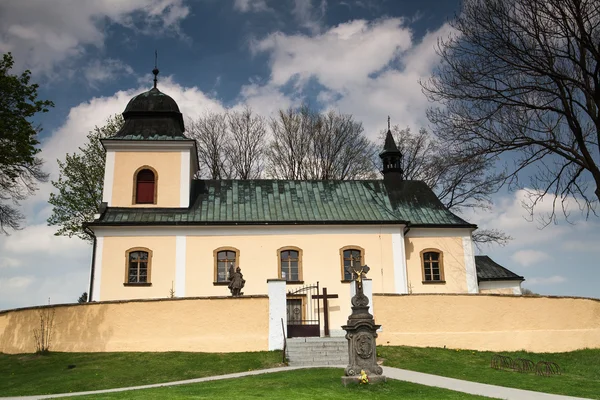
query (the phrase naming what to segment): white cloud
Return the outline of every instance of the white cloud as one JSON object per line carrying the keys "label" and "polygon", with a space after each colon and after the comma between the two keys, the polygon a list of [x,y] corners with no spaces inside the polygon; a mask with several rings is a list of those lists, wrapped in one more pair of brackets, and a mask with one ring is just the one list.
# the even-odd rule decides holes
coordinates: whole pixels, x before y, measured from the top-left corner
{"label": "white cloud", "polygon": [[98,84],[115,79],[117,76],[126,75],[132,75],[134,71],[131,66],[128,65],[119,60],[113,59],[108,59],[104,60],[95,60],[89,63],[84,69],[84,76],[86,80],[91,87],[98,88]]}
{"label": "white cloud", "polygon": [[35,279],[31,276],[17,276],[4,280],[0,280],[0,290],[22,289],[26,289]]}
{"label": "white cloud", "polygon": [[293,0],[294,6],[292,10],[292,14],[295,18],[301,27],[308,29],[312,33],[319,33],[323,28],[323,20],[325,16],[327,8],[327,0],[316,0],[317,6],[313,5],[313,0]]}
{"label": "white cloud", "polygon": [[567,278],[564,277],[559,275],[552,275],[554,276],[546,277],[537,277],[527,278],[527,283],[533,285],[553,285],[566,282]]}
{"label": "white cloud", "polygon": [[0,257],[0,269],[5,268],[17,268],[22,265],[22,261],[18,259],[14,258],[6,257]]}
{"label": "white cloud", "polygon": [[530,266],[535,264],[539,264],[546,260],[550,259],[550,256],[546,253],[541,251],[533,250],[520,250],[513,254],[511,257],[512,260],[524,266]]}
{"label": "white cloud", "polygon": [[483,228],[493,228],[501,230],[514,238],[505,251],[517,251],[518,247],[530,246],[534,244],[541,244],[554,243],[558,246],[563,238],[572,231],[573,227],[565,223],[547,225],[540,222],[538,216],[547,213],[551,208],[551,200],[541,202],[536,209],[536,215],[530,216],[528,210],[524,208],[522,204],[527,203],[529,197],[528,190],[517,190],[509,196],[496,198],[496,202],[491,210],[472,212],[467,211],[464,216],[466,220],[477,224]]}
{"label": "white cloud", "polygon": [[234,10],[245,13],[246,12],[261,12],[273,10],[268,7],[265,0],[235,0],[233,6]]}
{"label": "white cloud", "polygon": [[313,37],[302,35],[293,35],[289,36],[279,32],[270,35],[252,45],[255,52],[271,52],[271,83],[282,86],[293,79],[298,79],[297,85],[301,86],[307,83],[309,78],[315,78],[323,85],[335,90],[342,91],[355,81],[363,82],[367,80],[370,74],[380,71],[391,61],[398,52],[407,50],[411,45],[411,37],[409,29],[401,29],[401,19],[390,19],[372,23],[362,20],[357,20],[339,25],[320,35]]}
{"label": "white cloud", "polygon": [[[255,84],[251,85],[253,91],[260,93],[259,87],[266,88],[273,98],[275,92],[285,93],[285,87],[293,86],[298,94],[313,81],[324,87],[316,99],[326,108],[354,115],[355,119],[362,121],[366,132],[373,139],[378,139],[379,133],[386,125],[387,114],[391,116],[394,123],[416,129],[428,125],[425,113],[428,103],[422,92],[418,80],[427,78],[438,60],[434,47],[437,38],[450,32],[449,26],[445,25],[426,35],[420,42],[414,43],[411,29],[405,25],[406,21],[399,18],[389,18],[370,22],[362,20],[356,20],[341,24],[316,35],[288,35],[277,32],[251,44],[251,50],[255,53],[266,53],[270,55],[271,73],[270,80],[261,86]],[[245,93],[249,102],[254,96],[250,93]]]}
{"label": "white cloud", "polygon": [[594,253],[600,252],[600,244],[597,240],[583,239],[578,240],[568,240],[564,242],[562,248],[567,251],[588,252],[596,252]]}
{"label": "white cloud", "polygon": [[80,255],[82,251],[87,253],[88,247],[83,241],[79,240],[70,239],[66,237],[54,236],[55,228],[44,224],[38,225],[30,225],[25,229],[14,232],[5,242],[4,251],[11,253],[13,257],[17,256],[24,257],[21,259],[13,259],[18,263],[22,264],[28,260],[31,261],[28,256],[34,253],[41,253],[47,255],[60,255],[66,260]]}
{"label": "white cloud", "polygon": [[127,1],[97,0],[93,1],[67,0],[40,1],[5,0],[0,3],[0,52],[12,51],[17,69],[25,67],[30,69],[35,73],[43,73],[51,75],[54,67],[60,63],[72,61],[85,54],[88,45],[98,49],[103,49],[108,24],[118,24],[142,33],[154,33],[168,31],[179,32],[179,22],[189,14],[189,8],[183,4],[183,0],[131,0]]}

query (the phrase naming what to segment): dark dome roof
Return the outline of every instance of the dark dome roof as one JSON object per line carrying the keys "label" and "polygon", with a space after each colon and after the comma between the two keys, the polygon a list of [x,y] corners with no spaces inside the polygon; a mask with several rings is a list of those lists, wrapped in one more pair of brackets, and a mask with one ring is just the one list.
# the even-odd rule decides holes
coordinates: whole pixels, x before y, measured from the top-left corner
{"label": "dark dome roof", "polygon": [[140,94],[132,98],[129,102],[124,112],[124,115],[130,112],[173,112],[180,113],[177,103],[169,96],[161,92],[157,88],[153,88],[150,90]]}
{"label": "dark dome roof", "polygon": [[184,134],[185,129],[182,115],[177,104],[173,98],[161,92],[155,87],[150,90],[133,97],[129,102],[123,114],[125,122],[123,126],[112,139],[137,140],[187,140]]}

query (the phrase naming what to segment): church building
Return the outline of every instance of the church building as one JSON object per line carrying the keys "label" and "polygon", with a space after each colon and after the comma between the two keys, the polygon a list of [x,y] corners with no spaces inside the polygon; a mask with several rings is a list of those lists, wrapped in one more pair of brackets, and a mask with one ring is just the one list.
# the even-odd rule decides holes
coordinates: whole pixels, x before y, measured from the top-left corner
{"label": "church building", "polygon": [[102,141],[106,152],[103,205],[97,218],[86,226],[96,236],[89,288],[90,301],[184,297],[229,296],[229,267],[240,267],[244,280],[243,295],[265,295],[271,278],[285,280],[289,294],[288,309],[303,315],[309,312],[309,297],[300,293],[302,287],[316,283],[339,297],[329,300],[329,316],[333,334],[340,331],[350,311],[351,269],[368,264],[372,290],[376,293],[410,294],[431,293],[502,293],[519,294],[522,278],[484,257],[475,257],[472,236],[475,226],[449,211],[423,181],[403,180],[400,153],[389,129],[381,153],[382,179],[337,181],[251,180],[207,180],[194,178],[198,168],[196,142],[186,137],[183,118],[175,101],[156,88],[156,77],[153,89],[133,97],[123,113],[125,124],[115,136]]}

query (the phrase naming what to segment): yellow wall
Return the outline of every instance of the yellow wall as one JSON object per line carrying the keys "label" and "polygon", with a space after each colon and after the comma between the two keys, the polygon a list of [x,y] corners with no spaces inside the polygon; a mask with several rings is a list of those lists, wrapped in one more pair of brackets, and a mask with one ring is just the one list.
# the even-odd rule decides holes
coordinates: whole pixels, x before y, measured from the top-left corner
{"label": "yellow wall", "polygon": [[155,169],[158,175],[157,184],[157,204],[136,204],[135,207],[180,207],[180,187],[181,165],[181,153],[177,152],[125,152],[120,151],[115,153],[114,172],[114,179],[111,206],[118,207],[131,207],[133,203],[134,173],[141,167],[146,165]]}
{"label": "yellow wall", "polygon": [[[329,300],[330,328],[341,330],[341,325],[345,325],[350,309],[350,283],[342,283],[341,264],[339,249],[349,245],[358,245],[365,250],[365,261],[371,268],[369,276],[373,281],[373,291],[393,292],[394,288],[393,266],[391,244],[391,234],[351,234],[311,233],[319,230],[303,232],[299,229],[297,234],[291,235],[274,234],[270,235],[191,236],[187,238],[186,296],[229,295],[227,286],[213,286],[214,265],[213,250],[223,246],[236,247],[240,252],[240,266],[246,282],[243,292],[247,294],[267,294],[267,279],[278,278],[278,259],[277,250],[285,246],[294,246],[303,249],[303,277],[306,285],[319,281],[320,287],[327,287],[329,294],[338,294],[339,298]],[[289,291],[302,285],[287,285]]]}
{"label": "yellow wall", "polygon": [[403,345],[425,347],[442,347],[497,351],[511,351],[523,349],[535,352],[562,352],[585,348],[600,348],[600,300],[596,299],[480,295],[374,295],[374,311],[376,323],[382,325],[382,330],[379,334],[378,344],[387,345]]}
{"label": "yellow wall", "polygon": [[[172,236],[155,237],[104,237],[103,242],[100,295],[100,301],[157,298],[165,298],[169,296],[170,290],[175,284],[175,264],[176,238]],[[125,281],[127,264],[126,251],[137,247],[145,247],[152,250],[152,258],[150,268],[150,281],[152,285],[140,287],[123,285]]]}
{"label": "yellow wall", "polygon": [[67,352],[153,351],[235,352],[268,350],[268,297],[250,298],[214,298],[152,301],[139,301],[116,303],[94,303],[8,311],[0,314],[0,353],[30,353],[35,351],[33,330],[39,327],[39,313],[55,310],[50,350]]}
{"label": "yellow wall", "polygon": [[[405,246],[407,261],[407,276],[409,288],[409,293],[468,293],[466,275],[462,237],[409,237],[405,239]],[[423,284],[423,274],[421,256],[421,251],[430,248],[440,250],[443,254],[443,261],[445,284]]]}
{"label": "yellow wall", "polygon": [[[173,351],[228,352],[268,350],[268,298],[263,296],[236,298],[199,298],[97,303],[34,308],[0,312],[0,353],[22,353],[35,351],[33,332],[39,325],[39,313],[55,309],[53,336],[50,350],[72,352],[131,351]],[[382,295],[374,294],[375,321],[383,327],[377,340],[380,345],[428,346],[496,351],[526,350],[536,352],[560,352],[586,348],[600,348],[600,300],[594,299],[480,295]]]}
{"label": "yellow wall", "polygon": [[479,293],[484,294],[500,294],[513,295],[514,293],[512,288],[501,288],[487,289],[483,289],[479,288]]}

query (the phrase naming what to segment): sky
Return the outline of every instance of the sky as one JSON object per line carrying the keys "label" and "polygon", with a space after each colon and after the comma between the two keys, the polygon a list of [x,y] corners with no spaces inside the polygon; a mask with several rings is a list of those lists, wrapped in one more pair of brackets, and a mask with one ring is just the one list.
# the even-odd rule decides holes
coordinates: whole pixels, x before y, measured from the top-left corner
{"label": "sky", "polygon": [[[279,109],[306,103],[317,109],[339,111],[361,121],[369,138],[377,141],[390,116],[394,125],[416,129],[429,126],[425,113],[430,104],[421,91],[418,79],[427,79],[439,61],[435,51],[437,40],[451,33],[448,22],[459,9],[459,1],[357,0],[32,0],[3,0],[0,4],[0,53],[12,52],[15,62],[14,74],[30,68],[41,99],[51,99],[56,106],[35,120],[43,129],[39,136],[46,171],[56,180],[58,169],[56,161],[85,144],[86,134],[96,126],[102,126],[109,116],[122,112],[131,96],[151,88],[155,49],[158,53],[159,89],[175,99],[185,117],[195,118],[209,111],[220,111],[249,105],[257,113],[269,117]],[[545,227],[541,221],[552,206],[552,198],[539,205],[532,221],[522,204],[528,200],[525,189],[513,192],[503,190],[496,195],[491,209],[460,216],[481,227],[502,229],[514,239],[505,246],[485,246],[477,250],[526,279],[523,286],[539,294],[592,297],[600,297],[598,260],[600,253],[600,217],[586,218],[573,206],[568,221],[563,218]],[[92,247],[79,239],[53,236],[56,229],[45,222],[53,210],[47,202],[53,186],[41,183],[37,192],[20,205],[26,217],[24,229],[0,238],[0,309],[73,302],[87,289]]]}

